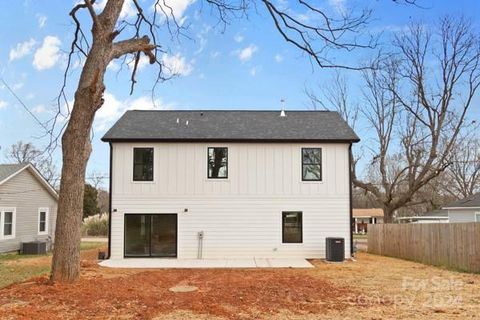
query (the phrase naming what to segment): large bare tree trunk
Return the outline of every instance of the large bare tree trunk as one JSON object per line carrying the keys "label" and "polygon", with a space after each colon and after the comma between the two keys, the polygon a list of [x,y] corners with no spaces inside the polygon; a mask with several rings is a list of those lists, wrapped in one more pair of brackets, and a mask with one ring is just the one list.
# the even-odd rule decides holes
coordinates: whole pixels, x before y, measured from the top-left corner
{"label": "large bare tree trunk", "polygon": [[52,265],[51,281],[73,281],[79,278],[80,272],[80,255],[81,225],[83,213],[83,201],[86,166],[91,152],[90,131],[96,110],[103,104],[102,94],[104,90],[103,77],[106,67],[105,51],[94,47],[89,56],[83,69],[75,99],[70,120],[62,139],[62,146],[63,162],[55,237],[55,244]]}

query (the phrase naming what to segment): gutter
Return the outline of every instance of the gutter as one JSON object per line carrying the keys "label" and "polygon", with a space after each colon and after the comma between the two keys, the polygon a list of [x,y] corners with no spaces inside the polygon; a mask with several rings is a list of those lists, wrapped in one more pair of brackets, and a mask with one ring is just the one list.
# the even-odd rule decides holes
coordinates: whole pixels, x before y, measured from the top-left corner
{"label": "gutter", "polygon": [[111,239],[112,219],[112,181],[113,177],[112,176],[113,170],[112,166],[113,154],[113,148],[112,143],[109,143],[110,150],[109,171],[109,213],[108,234],[108,254],[107,258],[110,259],[111,255]]}
{"label": "gutter", "polygon": [[353,210],[353,206],[352,177],[352,165],[351,161],[352,155],[352,143],[350,143],[349,148],[348,168],[349,172],[349,201],[350,221],[350,244],[351,256],[353,256],[353,232],[354,228],[353,223],[354,225]]}
{"label": "gutter", "polygon": [[360,140],[359,138],[353,139],[309,139],[305,138],[301,139],[276,139],[254,138],[114,138],[103,136],[100,141],[107,142],[129,142],[133,143],[138,142],[176,142],[180,143],[185,142],[209,142],[216,143],[214,142],[223,143],[350,143],[348,144],[359,142]]}

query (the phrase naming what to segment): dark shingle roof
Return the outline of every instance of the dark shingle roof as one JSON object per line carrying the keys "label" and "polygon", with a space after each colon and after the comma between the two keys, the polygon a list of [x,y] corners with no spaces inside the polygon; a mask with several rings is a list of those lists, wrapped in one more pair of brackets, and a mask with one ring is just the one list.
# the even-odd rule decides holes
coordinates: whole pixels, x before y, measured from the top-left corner
{"label": "dark shingle roof", "polygon": [[24,163],[20,164],[0,164],[0,182],[27,166],[28,166],[28,163]]}
{"label": "dark shingle roof", "polygon": [[477,193],[464,199],[459,200],[448,204],[449,205],[444,206],[444,208],[465,208],[480,207],[480,193]]}
{"label": "dark shingle roof", "polygon": [[162,111],[158,110],[152,111],[136,110],[126,112],[103,137],[102,141],[255,141],[266,141],[279,142],[286,141],[358,142],[359,138],[337,112],[325,111],[287,111],[285,117],[280,117],[280,111],[215,111],[211,110],[201,111]]}

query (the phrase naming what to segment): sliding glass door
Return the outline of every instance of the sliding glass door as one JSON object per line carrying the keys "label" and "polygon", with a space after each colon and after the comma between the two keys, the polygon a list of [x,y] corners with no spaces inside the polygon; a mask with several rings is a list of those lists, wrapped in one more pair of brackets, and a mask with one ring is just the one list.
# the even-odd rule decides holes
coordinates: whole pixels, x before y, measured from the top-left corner
{"label": "sliding glass door", "polygon": [[177,214],[125,214],[125,234],[124,253],[125,257],[177,257]]}

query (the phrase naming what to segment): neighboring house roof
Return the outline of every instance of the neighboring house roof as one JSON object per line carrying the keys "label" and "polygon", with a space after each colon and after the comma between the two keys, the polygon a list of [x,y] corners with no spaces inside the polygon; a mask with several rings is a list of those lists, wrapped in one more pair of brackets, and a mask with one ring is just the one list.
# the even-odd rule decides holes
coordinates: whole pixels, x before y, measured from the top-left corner
{"label": "neighboring house roof", "polygon": [[0,186],[4,182],[11,176],[28,166],[28,163],[22,163],[20,164],[0,164]]}
{"label": "neighboring house roof", "polygon": [[55,199],[58,199],[58,194],[56,191],[40,173],[32,164],[28,163],[24,163],[20,164],[0,164],[0,186],[10,180],[17,175],[25,170],[29,170],[32,174],[45,188]]}
{"label": "neighboring house roof", "polygon": [[327,111],[287,111],[284,117],[280,117],[280,111],[237,111],[231,110],[219,111],[209,110],[187,111],[157,110],[135,110],[126,112],[103,137],[102,141],[185,141],[189,142],[200,141],[233,141],[244,142],[248,141],[283,142],[305,141],[328,142],[358,142],[359,138],[337,112]]}
{"label": "neighboring house roof", "polygon": [[361,209],[354,208],[353,211],[353,217],[384,217],[384,214],[383,209],[379,208],[375,208]]}
{"label": "neighboring house roof", "polygon": [[480,208],[480,193],[476,193],[476,194],[460,200],[452,202],[447,205],[442,208],[444,209],[461,209],[466,208],[464,209],[473,208]]}

